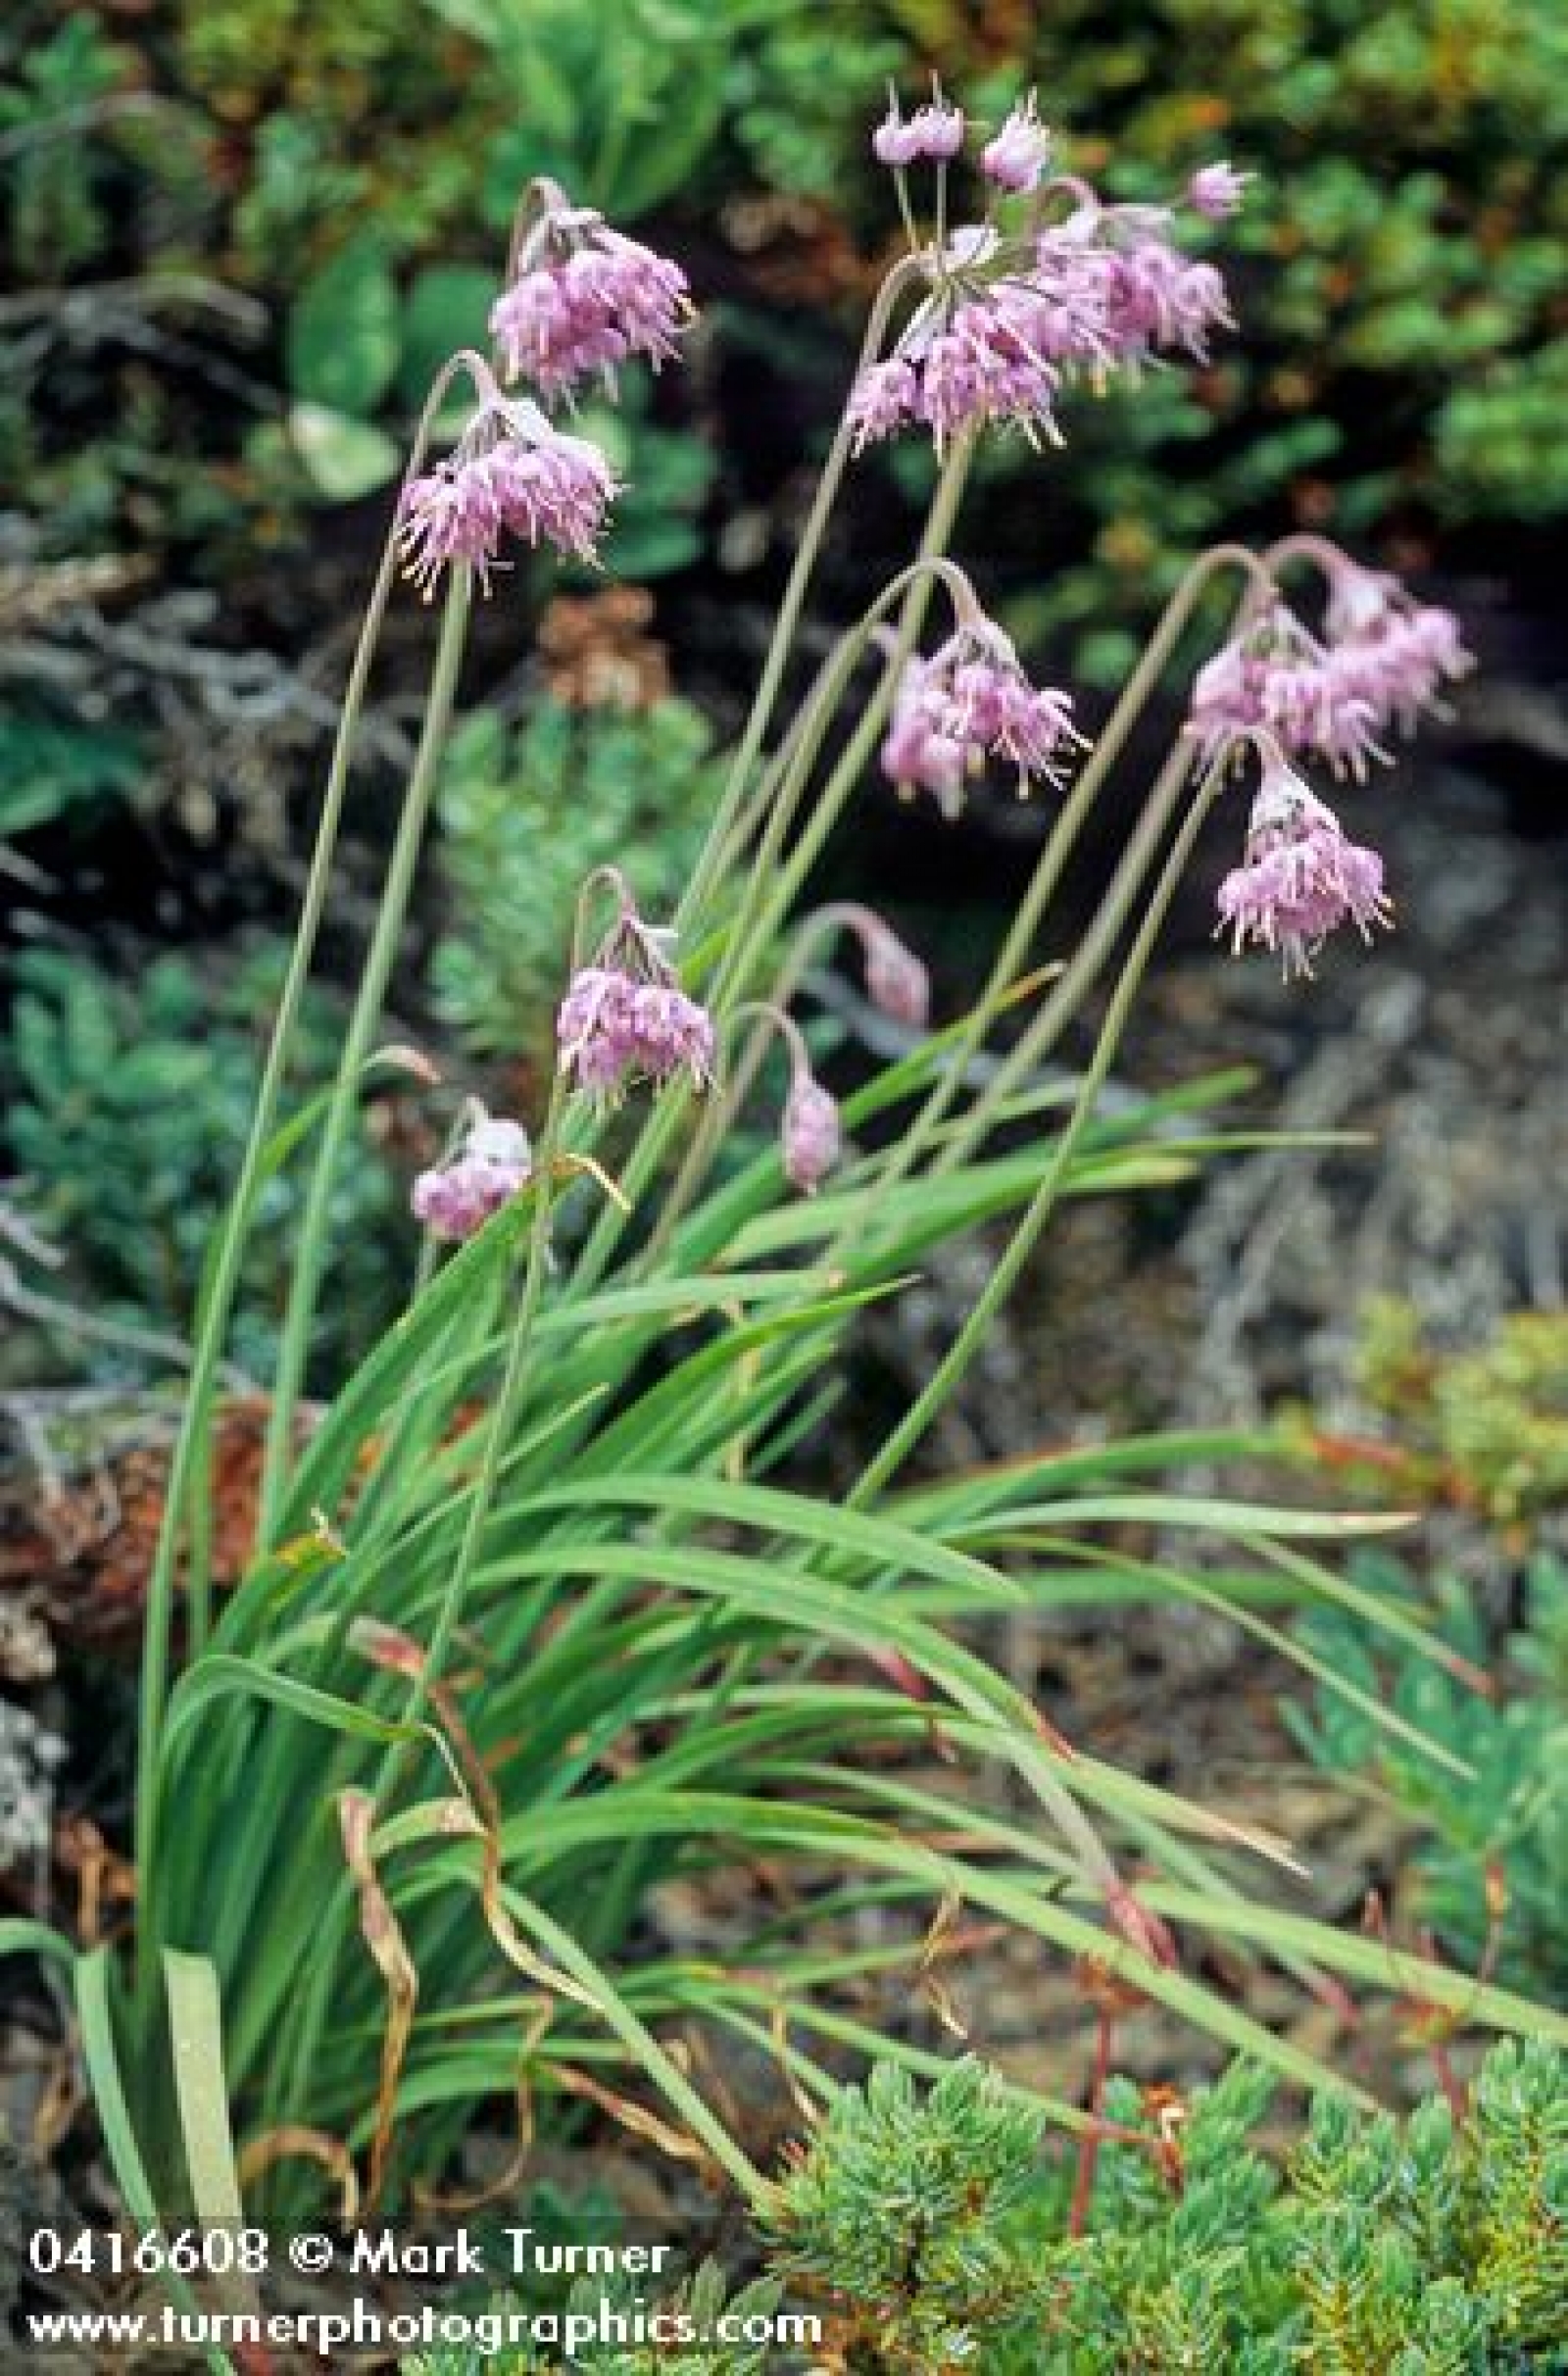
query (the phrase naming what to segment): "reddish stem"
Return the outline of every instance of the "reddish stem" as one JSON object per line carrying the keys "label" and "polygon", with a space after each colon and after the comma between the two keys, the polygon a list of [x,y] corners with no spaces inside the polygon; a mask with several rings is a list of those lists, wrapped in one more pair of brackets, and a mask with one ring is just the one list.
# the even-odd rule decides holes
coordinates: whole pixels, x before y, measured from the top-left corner
{"label": "reddish stem", "polygon": [[1068,2234],[1075,2238],[1084,2234],[1102,2137],[1104,2133],[1102,2123],[1103,2097],[1109,2074],[1114,2022],[1113,2012],[1104,2005],[1098,2012],[1096,2051],[1090,2097],[1091,2125],[1084,2133],[1079,2147],[1078,2164],[1068,2223]]}

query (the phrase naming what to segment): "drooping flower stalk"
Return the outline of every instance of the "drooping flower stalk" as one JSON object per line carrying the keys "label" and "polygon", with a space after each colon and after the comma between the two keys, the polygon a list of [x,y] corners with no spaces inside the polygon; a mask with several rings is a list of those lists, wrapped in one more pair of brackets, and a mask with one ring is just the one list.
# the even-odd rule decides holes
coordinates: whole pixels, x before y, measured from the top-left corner
{"label": "drooping flower stalk", "polygon": [[[345,687],[301,905],[240,1165],[215,1247],[212,1270],[198,1318],[187,1386],[170,1464],[146,1595],[138,1699],[135,1856],[138,1871],[152,1871],[161,1813],[158,1787],[168,1691],[175,1574],[207,1457],[219,1370],[314,957],[325,913],[359,729],[388,604],[396,582],[399,555],[395,519],[379,557]],[[191,1540],[185,1581],[190,1655],[200,1654],[211,1618],[208,1562]],[[409,474],[419,472],[455,366],[439,373],[426,398],[411,445]],[[157,1941],[149,1924],[137,1942],[137,1989],[141,2005],[157,1983]]]}
{"label": "drooping flower stalk", "polygon": [[[843,1155],[843,1128],[837,1102],[815,1076],[803,1033],[792,1016],[772,1001],[757,1001],[737,1011],[730,1019],[733,1025],[755,1016],[758,1027],[744,1062],[748,1083],[755,1077],[762,1045],[770,1034],[783,1039],[789,1061],[790,1082],[781,1115],[780,1154],[785,1176],[801,1193],[812,1196]],[[729,1100],[729,1114],[738,1113],[738,1102]]]}
{"label": "drooping flower stalk", "polygon": [[[1210,585],[1221,572],[1236,571],[1246,587],[1243,603],[1272,593],[1272,582],[1258,560],[1242,546],[1222,544],[1198,557],[1172,595],[1057,816],[982,989],[922,1107],[906,1125],[889,1156],[888,1182],[898,1184],[927,1156],[959,1092],[999,1003],[1026,965],[1037,933],[1096,801]],[[991,1117],[1045,1052],[1073,1009],[1062,996],[1070,987],[1073,1005],[1094,974],[1079,965],[1080,948],[1053,999],[1006,1052],[961,1130],[932,1158],[938,1170],[948,1169],[980,1142]],[[1142,867],[1119,870],[1089,930],[1088,938],[1102,961],[1127,915],[1142,878]],[[1170,800],[1187,776],[1188,757],[1181,747],[1167,767]],[[1158,787],[1145,811],[1161,799]],[[1041,1030],[1048,1014],[1050,1041]]]}
{"label": "drooping flower stalk", "polygon": [[[503,396],[484,358],[465,350],[438,374],[396,510],[396,542],[427,595],[440,569],[450,566],[451,579],[414,769],[402,808],[369,948],[360,977],[308,1194],[284,1317],[267,1429],[258,1523],[259,1548],[273,1540],[324,1261],[331,1201],[352,1121],[359,1070],[373,1038],[400,942],[428,817],[463,655],[474,571],[486,585],[502,530],[585,555],[592,549],[612,486],[609,466],[591,443],[560,433],[532,404]],[[452,458],[433,474],[419,474],[434,410],[458,372],[466,371],[475,391],[475,412]]]}
{"label": "drooping flower stalk", "polygon": [[[938,1173],[966,1159],[982,1143],[1012,1093],[1052,1052],[1102,965],[1150,869],[1160,833],[1186,779],[1189,763],[1179,745],[1146,801],[1107,888],[1074,949],[1061,978],[1005,1054],[952,1139],[934,1154]],[[1308,558],[1327,568],[1331,558],[1353,569],[1355,565],[1320,539],[1292,536],[1269,548],[1257,559],[1239,547],[1219,548],[1212,561],[1228,556],[1246,574],[1247,586],[1230,642],[1276,598],[1272,575],[1296,558]],[[1039,905],[1032,883],[1008,938],[1020,963],[1030,941],[1018,931],[1027,915],[1031,933]],[[1116,722],[1128,701],[1125,694],[1084,772],[1085,781],[1095,776],[1116,739]],[[951,1076],[934,1091],[931,1106],[945,1114],[951,1096]],[[1148,658],[1157,653],[1162,668],[1170,654],[1161,629]],[[928,1117],[922,1113],[907,1136],[920,1140]],[[1457,638],[1457,623],[1442,612],[1446,634]],[[1003,968],[1000,962],[991,978],[994,986]],[[1205,577],[1209,560],[1198,566]]]}
{"label": "drooping flower stalk", "polygon": [[[875,912],[858,903],[837,901],[811,913],[803,921],[783,959],[766,1004],[769,1013],[790,1008],[807,973],[810,959],[823,941],[847,927],[855,933],[862,949],[867,996],[878,1012],[917,1031],[927,1028],[930,1010],[930,978],[924,964]],[[686,1213],[727,1129],[746,1105],[765,1053],[766,1032],[756,1030],[728,1066],[719,1093],[707,1102],[691,1132],[674,1178],[662,1193],[649,1237],[646,1259],[650,1263],[662,1253]]]}
{"label": "drooping flower stalk", "polygon": [[361,1075],[377,1030],[399,953],[457,690],[471,600],[471,580],[466,569],[460,570],[446,596],[419,738],[343,1042],[306,1196],[280,1334],[268,1417],[258,1522],[258,1549],[272,1547],[328,1248],[332,1203],[357,1110]]}
{"label": "drooping flower stalk", "polygon": [[[800,794],[787,789],[804,781],[798,763],[805,733],[817,730],[820,716],[814,704],[822,678],[820,671],[749,801],[734,816],[714,859],[714,879],[719,882],[742,869],[755,879],[754,849],[760,846],[776,817],[781,797],[798,804]],[[973,449],[972,441],[964,440],[943,458],[915,558],[922,565],[943,558],[959,506]],[[879,628],[878,640],[900,668],[908,660],[923,624],[934,581],[923,574],[910,586],[893,629]],[[873,748],[898,682],[896,671],[883,681],[874,721],[857,730],[856,749],[865,742]]]}
{"label": "drooping flower stalk", "polygon": [[[945,458],[922,532],[918,559],[906,572],[891,661],[819,796],[808,826],[782,870],[772,903],[770,923],[755,935],[753,949],[764,949],[780,916],[787,915],[833,823],[859,781],[883,728],[898,669],[915,645],[935,584],[952,566],[943,559],[965,483],[970,450],[966,440]],[[765,809],[759,812],[763,843],[786,830],[829,718],[826,703],[809,703],[789,741]],[[743,914],[768,891],[760,854],[750,852],[750,835],[739,831],[741,802],[722,803],[699,865],[716,881],[726,879],[732,867],[744,866]],[[661,1106],[647,1120],[622,1175],[633,1203],[665,1158],[678,1117],[675,1106]],[[623,1215],[612,1208],[602,1213],[577,1263],[578,1275],[590,1281],[601,1277],[624,1227]],[[876,607],[861,623],[868,635],[881,614]],[[723,941],[732,944],[740,925],[728,926]],[[690,892],[677,914],[678,923],[692,901]],[[823,668],[844,664],[842,652]]]}
{"label": "drooping flower stalk", "polygon": [[856,933],[862,948],[866,994],[878,1013],[915,1031],[923,1031],[930,1021],[931,986],[928,968],[876,913],[858,903],[845,903],[823,913],[826,917],[840,919]]}
{"label": "drooping flower stalk", "polygon": [[[715,1016],[727,1015],[750,992],[758,965],[773,941],[841,809],[854,790],[882,723],[898,645],[874,696],[786,861],[784,848],[819,747],[882,618],[902,605],[901,638],[917,630],[910,603],[939,583],[949,593],[958,618],[983,618],[966,576],[954,563],[935,555],[909,565],[883,592],[822,664],[772,797],[760,844],[750,860],[738,913],[729,928],[709,1005]],[[653,1118],[632,1154],[624,1177],[633,1200],[661,1162],[674,1124],[673,1113]],[[618,1214],[606,1213],[579,1263],[596,1264],[608,1257],[621,1224]]]}
{"label": "drooping flower stalk", "polygon": [[[829,654],[806,702],[800,731],[792,740],[789,763],[775,790],[712,994],[714,1010],[725,1010],[748,993],[757,967],[778,932],[843,807],[858,783],[863,766],[895,696],[914,631],[908,605],[916,592],[940,587],[951,599],[956,631],[991,629],[966,572],[954,561],[934,552],[902,569]],[[879,646],[878,628],[895,608],[902,614],[877,692],[792,843],[790,835],[809,785],[816,757],[867,650]]]}

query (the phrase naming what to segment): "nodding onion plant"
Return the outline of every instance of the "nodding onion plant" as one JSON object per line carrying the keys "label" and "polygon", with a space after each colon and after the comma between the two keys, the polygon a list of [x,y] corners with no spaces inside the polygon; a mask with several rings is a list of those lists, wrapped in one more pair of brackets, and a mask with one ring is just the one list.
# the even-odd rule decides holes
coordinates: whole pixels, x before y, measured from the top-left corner
{"label": "nodding onion plant", "polygon": [[[118,2177],[133,2215],[399,2201],[448,2168],[473,2112],[591,2094],[761,2203],[771,2193],[702,2056],[723,2032],[772,2052],[794,2097],[829,2101],[862,2049],[928,2067],[918,2035],[878,2039],[862,2013],[865,1976],[916,1972],[935,1912],[960,1903],[1111,1975],[1300,2083],[1350,2086],[1195,1971],[1203,1941],[1275,1962],[1303,1987],[1393,1991],[1492,2026],[1568,2036],[1568,2024],[1499,1991],[1315,1921],[1292,1853],[1237,1810],[1180,1798],[1100,1758],[1066,1707],[1039,1708],[974,1647],[994,1617],[1096,1601],[1129,1624],[1142,1604],[1191,1600],[1314,1662],[1259,1610],[1294,1597],[1361,1609],[1423,1644],[1314,1552],[1375,1523],[1181,1492],[1172,1471],[1248,1448],[1227,1433],[1095,1444],[940,1477],[910,1467],[1061,1201],[1177,1179],[1236,1140],[1195,1119],[1224,1089],[1208,1081],[1105,1114],[1100,1097],[1179,881],[1209,859],[1208,818],[1250,799],[1237,866],[1216,884],[1220,930],[1302,974],[1340,924],[1369,936],[1392,917],[1378,856],[1351,840],[1303,769],[1362,780],[1467,663],[1454,621],[1315,537],[1209,552],[1180,587],[1093,744],[1066,690],[1037,684],[949,548],[976,441],[1011,430],[1059,449],[1077,404],[1192,356],[1231,324],[1219,270],[1183,250],[1242,202],[1244,176],[1207,165],[1172,207],[1114,204],[1053,163],[1031,101],[983,143],[976,218],[954,219],[969,126],[942,95],[876,129],[909,239],[879,290],[743,735],[678,916],[640,913],[635,850],[584,885],[559,1009],[559,1068],[544,1112],[512,1117],[465,1107],[444,1161],[412,1184],[412,1299],[361,1367],[305,1400],[316,1317],[330,1287],[331,1218],[402,944],[475,594],[504,601],[506,541],[591,555],[618,493],[605,457],[567,424],[574,391],[675,359],[692,315],[683,273],[544,181],[523,197],[488,358],[464,352],[437,376],[417,430],[353,662],[293,952],[243,1162],[195,1316],[193,1368],[145,1610],[131,1937],[80,1951],[37,1922],[0,1925],[0,1947],[49,1957],[72,1977],[85,2058]],[[871,912],[810,909],[814,867],[836,817],[875,772],[950,817],[999,775],[1049,810],[1037,865],[972,1010],[933,1023],[924,966]],[[290,1071],[381,627],[402,576],[440,608],[423,720],[335,1079],[297,1101]],[[310,1175],[270,1404],[258,1539],[246,1574],[220,1602],[210,1588],[212,1436],[241,1262],[262,1191],[285,1163]],[[949,1238],[1000,1230],[994,1268],[918,1392],[837,1498],[809,1483],[857,1324]],[[940,464],[919,548],[806,680],[794,653],[819,552],[864,447],[929,435]],[[1060,950],[1051,914],[1065,866],[1151,693],[1185,668],[1191,705],[1082,940]],[[819,1078],[799,1017],[808,963],[845,937],[905,1046],[839,1105]],[[723,1951],[698,1958],[656,1950],[644,1915],[661,1884],[765,1857],[779,1885]],[[1042,1065],[1086,1008],[1101,1018],[1071,1088]],[[461,387],[470,415],[449,453],[429,452]],[[780,1145],[740,1133],[772,1101]],[[948,1780],[928,1780],[933,1726]]]}

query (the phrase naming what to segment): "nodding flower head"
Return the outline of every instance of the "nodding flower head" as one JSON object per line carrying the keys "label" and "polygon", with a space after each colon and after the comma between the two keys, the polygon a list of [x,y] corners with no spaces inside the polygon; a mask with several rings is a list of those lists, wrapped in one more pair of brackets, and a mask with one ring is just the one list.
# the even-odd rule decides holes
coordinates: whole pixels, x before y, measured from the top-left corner
{"label": "nodding flower head", "polygon": [[980,163],[982,173],[1000,189],[1012,194],[1027,194],[1037,189],[1050,155],[1050,130],[1039,122],[1035,94],[1031,91],[1025,100],[1011,111],[1002,127],[981,152]]}
{"label": "nodding flower head", "polygon": [[1263,731],[1294,756],[1319,756],[1339,774],[1364,778],[1371,761],[1389,759],[1377,738],[1385,716],[1333,646],[1325,646],[1283,602],[1276,599],[1250,620],[1204,665],[1196,677],[1187,730],[1195,742],[1200,768],[1243,760],[1250,737]]}
{"label": "nodding flower head", "polygon": [[712,1083],[716,1038],[708,1011],[682,991],[663,950],[669,936],[646,925],[623,889],[621,914],[593,962],[574,972],[557,1015],[559,1062],[577,1086],[610,1103],[640,1081],[661,1087],[684,1072],[699,1091]]}
{"label": "nodding flower head", "polygon": [[1245,204],[1247,184],[1254,177],[1250,173],[1239,172],[1226,160],[1218,160],[1200,168],[1190,176],[1186,193],[1189,205],[1198,213],[1212,222],[1223,221],[1237,214]]}
{"label": "nodding flower head", "polygon": [[956,234],[941,264],[942,286],[913,316],[890,356],[865,368],[852,392],[849,409],[857,452],[911,423],[929,428],[939,449],[960,432],[993,423],[1020,428],[1031,438],[1060,442],[1054,410],[1061,379],[1060,353],[1039,292],[1024,281],[992,283],[985,277],[999,245],[995,233],[984,226],[966,226]]}
{"label": "nodding flower head", "polygon": [[477,407],[453,453],[428,472],[409,480],[401,495],[398,542],[406,573],[429,600],[445,569],[466,564],[487,594],[503,535],[510,534],[533,546],[543,542],[578,561],[592,561],[616,485],[606,458],[591,441],[559,431],[534,404],[504,397],[485,369],[479,367]]}
{"label": "nodding flower head", "polygon": [[1229,933],[1234,953],[1252,942],[1280,955],[1286,979],[1311,975],[1313,958],[1327,934],[1348,921],[1369,941],[1374,927],[1392,924],[1392,909],[1385,894],[1383,862],[1375,851],[1349,842],[1338,817],[1290,767],[1270,736],[1257,740],[1264,767],[1250,817],[1243,864],[1225,877],[1218,892],[1219,933]]}
{"label": "nodding flower head", "polygon": [[614,368],[638,356],[657,366],[677,355],[677,338],[692,315],[686,276],[674,263],[610,227],[595,210],[572,206],[560,191],[543,184],[542,209],[521,241],[514,275],[492,308],[489,325],[502,353],[508,379],[526,378],[550,402],[596,376],[612,384]]}
{"label": "nodding flower head", "polygon": [[[1185,256],[1175,242],[1173,211],[1166,207],[1105,204],[1086,183],[1060,176],[1047,187],[1073,197],[1070,214],[1022,239],[989,223],[956,225],[944,241],[915,251],[928,286],[886,355],[867,365],[851,396],[850,415],[857,450],[913,424],[928,428],[939,448],[960,432],[993,426],[1018,427],[1032,438],[1060,442],[1055,411],[1065,384],[1078,374],[1101,384],[1112,371],[1134,375],[1151,357],[1177,352],[1205,362],[1213,334],[1234,324],[1224,281],[1213,264]],[[1031,101],[1016,110],[983,154],[982,169],[995,185],[1033,190],[1045,169],[1050,141]],[[897,122],[881,128],[878,139],[908,129]]]}
{"label": "nodding flower head", "polygon": [[1026,796],[1033,777],[1059,785],[1086,740],[1074,726],[1072,697],[1062,691],[1036,688],[1027,679],[1010,639],[994,623],[981,619],[962,625],[928,659],[906,663],[881,754],[883,771],[903,793],[929,790],[950,818],[960,811],[965,778],[980,769],[987,756],[1004,759],[1016,767],[1019,797]]}
{"label": "nodding flower head", "polygon": [[962,113],[944,98],[939,87],[934,86],[932,102],[916,110],[908,119],[903,118],[896,94],[890,91],[888,115],[871,135],[871,148],[878,163],[901,170],[917,163],[947,164],[961,152],[965,136],[965,121]]}
{"label": "nodding flower head", "polygon": [[862,370],[850,395],[848,415],[857,453],[921,418],[921,383],[911,364],[903,356],[895,356]]}
{"label": "nodding flower head", "polygon": [[1419,604],[1393,575],[1365,569],[1333,548],[1328,548],[1329,595],[1323,621],[1334,660],[1347,682],[1377,711],[1380,720],[1411,733],[1423,713],[1445,714],[1442,693],[1446,684],[1466,674],[1474,665],[1457,619],[1444,607]]}
{"label": "nodding flower head", "polygon": [[1208,362],[1210,338],[1216,330],[1235,326],[1224,282],[1214,265],[1186,257],[1161,233],[1134,237],[1126,247],[1114,252],[1104,282],[1107,327],[1122,362],[1132,365],[1153,351],[1181,351],[1200,363]]}
{"label": "nodding flower head", "polygon": [[797,1064],[781,1123],[781,1154],[786,1176],[802,1193],[812,1195],[841,1159],[843,1141],[839,1105],[802,1064]]}
{"label": "nodding flower head", "polygon": [[492,1116],[478,1107],[460,1147],[445,1163],[416,1176],[410,1198],[413,1213],[436,1238],[458,1243],[471,1236],[526,1184],[532,1173],[532,1152],[527,1132],[515,1121]]}

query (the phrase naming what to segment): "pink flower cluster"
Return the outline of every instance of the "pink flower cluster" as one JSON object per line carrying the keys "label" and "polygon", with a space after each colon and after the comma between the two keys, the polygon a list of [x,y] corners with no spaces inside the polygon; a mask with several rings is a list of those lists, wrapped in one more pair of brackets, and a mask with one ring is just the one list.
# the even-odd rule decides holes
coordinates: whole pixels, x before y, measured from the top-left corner
{"label": "pink flower cluster", "polygon": [[616,367],[639,355],[657,366],[677,354],[676,339],[691,312],[686,276],[673,262],[608,226],[597,211],[569,206],[563,194],[546,186],[543,211],[522,245],[514,276],[491,309],[490,328],[504,356],[508,378],[527,377],[551,401],[594,375],[612,376]]}
{"label": "pink flower cluster", "polygon": [[784,1111],[781,1127],[781,1154],[786,1176],[803,1194],[813,1194],[829,1171],[837,1164],[842,1153],[842,1125],[837,1103],[805,1067],[797,1067]]}
{"label": "pink flower cluster", "polygon": [[1393,575],[1364,569],[1332,548],[1328,558],[1330,588],[1324,623],[1331,650],[1345,675],[1384,720],[1410,734],[1424,713],[1442,712],[1445,685],[1465,675],[1474,665],[1455,615],[1441,606],[1419,604]]}
{"label": "pink flower cluster", "polygon": [[1324,646],[1283,601],[1275,601],[1222,647],[1197,674],[1187,729],[1196,743],[1200,767],[1224,762],[1257,731],[1269,732],[1290,753],[1322,757],[1339,773],[1364,777],[1372,759],[1387,759],[1377,739],[1382,720],[1379,711],[1341,666],[1334,651]]}
{"label": "pink flower cluster", "polygon": [[592,963],[574,972],[557,1014],[559,1064],[578,1087],[612,1102],[638,1081],[662,1086],[684,1071],[699,1091],[713,1079],[716,1048],[714,1029],[708,1012],[681,990],[661,946],[666,936],[648,928],[626,894],[615,926]]}
{"label": "pink flower cluster", "polygon": [[1349,842],[1338,817],[1289,766],[1277,745],[1265,736],[1258,741],[1264,767],[1250,817],[1243,865],[1225,876],[1218,893],[1219,932],[1229,932],[1234,952],[1252,942],[1280,954],[1286,978],[1311,975],[1313,955],[1328,934],[1348,920],[1369,940],[1374,926],[1389,926],[1393,913],[1385,895],[1383,863],[1375,851]]}
{"label": "pink flower cluster", "polygon": [[1032,776],[1060,784],[1076,752],[1089,746],[1074,725],[1072,697],[1062,691],[1035,688],[1026,677],[1009,638],[990,621],[962,626],[927,660],[910,660],[903,674],[881,755],[882,770],[902,792],[930,791],[947,817],[960,813],[966,778],[982,767],[987,756],[1004,759],[1017,767],[1019,797],[1025,796]]}
{"label": "pink flower cluster", "polygon": [[1221,761],[1258,729],[1271,734],[1288,753],[1323,758],[1337,774],[1365,778],[1371,761],[1390,759],[1381,737],[1396,729],[1409,733],[1423,713],[1440,709],[1443,686],[1472,666],[1455,618],[1439,607],[1417,605],[1393,578],[1363,570],[1333,548],[1324,548],[1331,585],[1321,639],[1282,601],[1276,600],[1249,621],[1205,665],[1196,679],[1188,726],[1203,767]]}
{"label": "pink flower cluster", "polygon": [[[1062,175],[1046,187],[1074,201],[1069,216],[1025,237],[1005,236],[990,222],[957,227],[942,246],[917,251],[930,289],[886,355],[866,365],[852,394],[848,414],[858,451],[907,426],[924,426],[940,447],[962,430],[1004,423],[1057,441],[1056,407],[1065,380],[1079,372],[1101,381],[1113,371],[1135,373],[1151,357],[1177,352],[1206,362],[1211,336],[1234,323],[1223,279],[1212,264],[1186,256],[1177,244],[1172,208],[1106,204],[1083,181]],[[1039,188],[1051,141],[1030,95],[981,153],[981,171],[995,186],[1019,195]],[[963,118],[939,100],[906,123],[894,111],[872,138],[877,155],[900,168],[919,158],[946,164],[962,143]],[[1246,176],[1219,163],[1195,175],[1188,192],[1195,208],[1211,219],[1236,210]]]}
{"label": "pink flower cluster", "polygon": [[401,500],[398,540],[407,574],[429,600],[444,570],[455,564],[469,567],[487,593],[503,536],[509,534],[534,546],[544,542],[579,561],[592,560],[616,484],[605,456],[591,441],[559,431],[536,407],[524,400],[512,400],[482,383],[477,410],[451,456],[406,485]]}
{"label": "pink flower cluster", "polygon": [[[889,114],[871,134],[871,148],[878,162],[899,171],[923,163],[945,166],[961,155],[967,130],[963,114],[944,98],[939,86],[934,86],[932,101],[906,120],[895,95],[890,93]],[[987,179],[1007,193],[1022,194],[1037,188],[1049,154],[1050,134],[1039,121],[1033,92],[1008,115],[1008,119],[981,152],[980,167]]]}
{"label": "pink flower cluster", "polygon": [[904,119],[895,93],[890,92],[889,114],[871,134],[871,147],[878,162],[898,170],[922,162],[945,164],[962,152],[966,129],[964,115],[943,97],[939,87],[934,85],[932,103],[917,109],[909,119]]}
{"label": "pink flower cluster", "polygon": [[460,1150],[442,1165],[420,1172],[414,1184],[410,1200],[414,1214],[436,1238],[453,1243],[468,1239],[523,1187],[532,1174],[532,1152],[526,1131],[514,1121],[490,1116],[481,1110],[469,1126]]}
{"label": "pink flower cluster", "polygon": [[857,451],[912,423],[928,427],[940,451],[958,432],[991,424],[1018,426],[1033,438],[1060,442],[1054,409],[1063,374],[1052,356],[1053,322],[1043,321],[1029,291],[1009,288],[935,305],[915,317],[893,355],[864,369],[853,391],[848,410]]}

